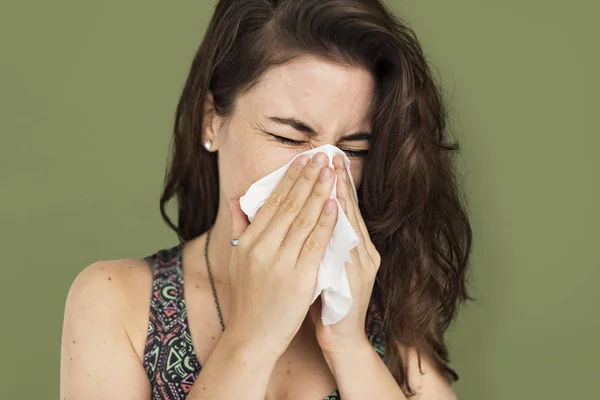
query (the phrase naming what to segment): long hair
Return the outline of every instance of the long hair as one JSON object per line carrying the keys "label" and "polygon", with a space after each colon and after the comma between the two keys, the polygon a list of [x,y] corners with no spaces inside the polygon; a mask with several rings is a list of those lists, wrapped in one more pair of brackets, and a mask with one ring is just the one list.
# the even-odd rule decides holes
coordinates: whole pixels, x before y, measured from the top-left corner
{"label": "long hair", "polygon": [[[451,157],[460,150],[457,142],[447,143],[447,115],[441,92],[435,81],[415,33],[378,0],[220,0],[217,5],[206,33],[195,55],[177,107],[174,125],[170,160],[160,200],[161,215],[169,227],[177,233],[180,242],[185,242],[206,232],[215,221],[219,200],[217,153],[207,152],[201,144],[204,103],[209,91],[213,94],[215,113],[227,117],[234,109],[237,96],[251,89],[268,69],[304,55],[309,55],[342,65],[364,68],[370,71],[376,83],[372,112],[373,141],[364,162],[364,180],[358,192],[360,208],[371,238],[382,257],[374,289],[383,314],[383,330],[387,338],[386,363],[399,385],[409,395],[414,394],[408,381],[408,366],[406,357],[396,345],[416,348],[420,367],[422,354],[429,356],[437,369],[451,382],[458,379],[458,375],[449,365],[449,356],[443,335],[455,317],[460,304],[472,298],[467,294],[466,278],[472,238],[464,197],[459,189],[458,175]],[[166,205],[175,195],[177,199],[178,219],[175,225],[167,215]]]}

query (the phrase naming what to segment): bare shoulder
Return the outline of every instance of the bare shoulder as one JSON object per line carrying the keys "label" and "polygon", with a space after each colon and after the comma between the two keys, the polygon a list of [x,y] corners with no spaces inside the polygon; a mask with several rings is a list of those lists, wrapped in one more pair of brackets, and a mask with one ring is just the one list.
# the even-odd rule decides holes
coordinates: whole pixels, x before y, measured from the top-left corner
{"label": "bare shoulder", "polygon": [[[149,397],[148,381],[142,364],[144,337],[147,327],[152,278],[151,270],[147,262],[141,259],[120,259],[95,262],[83,269],[73,281],[68,292],[65,307],[61,348],[61,398],[95,396],[131,393],[131,398]],[[94,388],[94,393],[89,392],[90,388]]]}
{"label": "bare shoulder", "polygon": [[151,272],[147,262],[141,259],[123,259],[100,261],[94,262],[82,270],[77,276],[73,282],[69,290],[68,299],[79,296],[93,294],[98,291],[105,293],[112,292],[116,295],[128,295],[135,291],[143,281],[151,282]]}
{"label": "bare shoulder", "polygon": [[398,347],[403,358],[407,359],[408,369],[408,380],[415,395],[411,400],[428,400],[432,399],[441,400],[456,400],[457,398],[452,386],[448,379],[441,374],[435,367],[433,361],[426,355],[421,352],[420,363],[416,349],[399,345]]}

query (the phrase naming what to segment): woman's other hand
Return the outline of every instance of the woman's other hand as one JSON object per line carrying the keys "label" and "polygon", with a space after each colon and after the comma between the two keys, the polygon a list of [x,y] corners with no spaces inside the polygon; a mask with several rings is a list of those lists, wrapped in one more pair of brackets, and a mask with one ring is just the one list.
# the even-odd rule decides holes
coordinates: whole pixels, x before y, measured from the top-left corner
{"label": "woman's other hand", "polygon": [[333,159],[336,170],[337,178],[336,193],[342,207],[359,238],[359,244],[351,250],[352,264],[348,264],[346,267],[353,303],[349,313],[336,324],[324,326],[321,319],[321,302],[317,301],[311,306],[309,314],[315,326],[317,340],[325,355],[333,354],[338,351],[342,352],[365,344],[369,345],[365,330],[365,320],[377,272],[381,262],[381,257],[370,239],[366,225],[362,217],[349,179],[341,157],[337,156]]}

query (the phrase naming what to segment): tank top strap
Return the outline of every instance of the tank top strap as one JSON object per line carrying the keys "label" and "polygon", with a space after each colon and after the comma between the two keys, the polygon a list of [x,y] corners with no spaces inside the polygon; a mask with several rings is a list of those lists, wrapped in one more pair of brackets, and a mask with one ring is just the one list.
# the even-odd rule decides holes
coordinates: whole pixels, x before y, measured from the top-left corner
{"label": "tank top strap", "polygon": [[162,288],[164,287],[168,287],[172,290],[176,290],[180,294],[182,293],[181,289],[183,282],[183,274],[181,256],[182,245],[179,244],[169,248],[159,250],[156,253],[145,258],[150,265],[153,277],[153,283]]}
{"label": "tank top strap", "polygon": [[166,387],[178,393],[171,393],[172,397],[167,398],[181,398],[176,395],[185,395],[191,388],[200,369],[196,359],[193,355],[193,346],[187,322],[187,314],[184,297],[183,286],[182,243],[172,247],[159,250],[154,254],[144,258],[151,267],[152,275],[152,289],[150,305],[148,330],[144,354],[144,367],[152,385],[153,391],[159,388],[164,391]]}

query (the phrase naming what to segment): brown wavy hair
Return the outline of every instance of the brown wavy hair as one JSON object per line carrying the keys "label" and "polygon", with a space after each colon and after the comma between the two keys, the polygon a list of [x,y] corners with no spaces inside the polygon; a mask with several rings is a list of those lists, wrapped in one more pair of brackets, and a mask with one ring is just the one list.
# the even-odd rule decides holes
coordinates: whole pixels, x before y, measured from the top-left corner
{"label": "brown wavy hair", "polygon": [[[364,180],[358,192],[360,208],[371,238],[382,259],[373,291],[383,312],[383,329],[387,338],[386,363],[398,383],[409,396],[414,394],[408,381],[408,366],[406,357],[395,344],[417,349],[420,370],[422,353],[432,358],[436,369],[452,382],[459,377],[449,365],[449,358],[443,335],[455,317],[460,303],[473,299],[467,294],[466,277],[472,237],[464,196],[459,189],[458,174],[451,157],[460,150],[457,142],[447,143],[447,115],[440,88],[436,83],[415,32],[377,0],[222,0],[217,4],[206,33],[196,53],[177,107],[171,146],[171,155],[160,200],[161,216],[183,243],[209,230],[215,220],[219,201],[217,154],[206,151],[201,144],[204,103],[209,90],[213,95],[215,110],[220,116],[228,116],[234,109],[237,96],[249,90],[268,69],[304,55],[311,55],[342,65],[368,69],[376,82],[372,113],[373,140],[364,163]],[[173,196],[177,196],[178,220],[175,225],[167,215],[166,205]]]}

